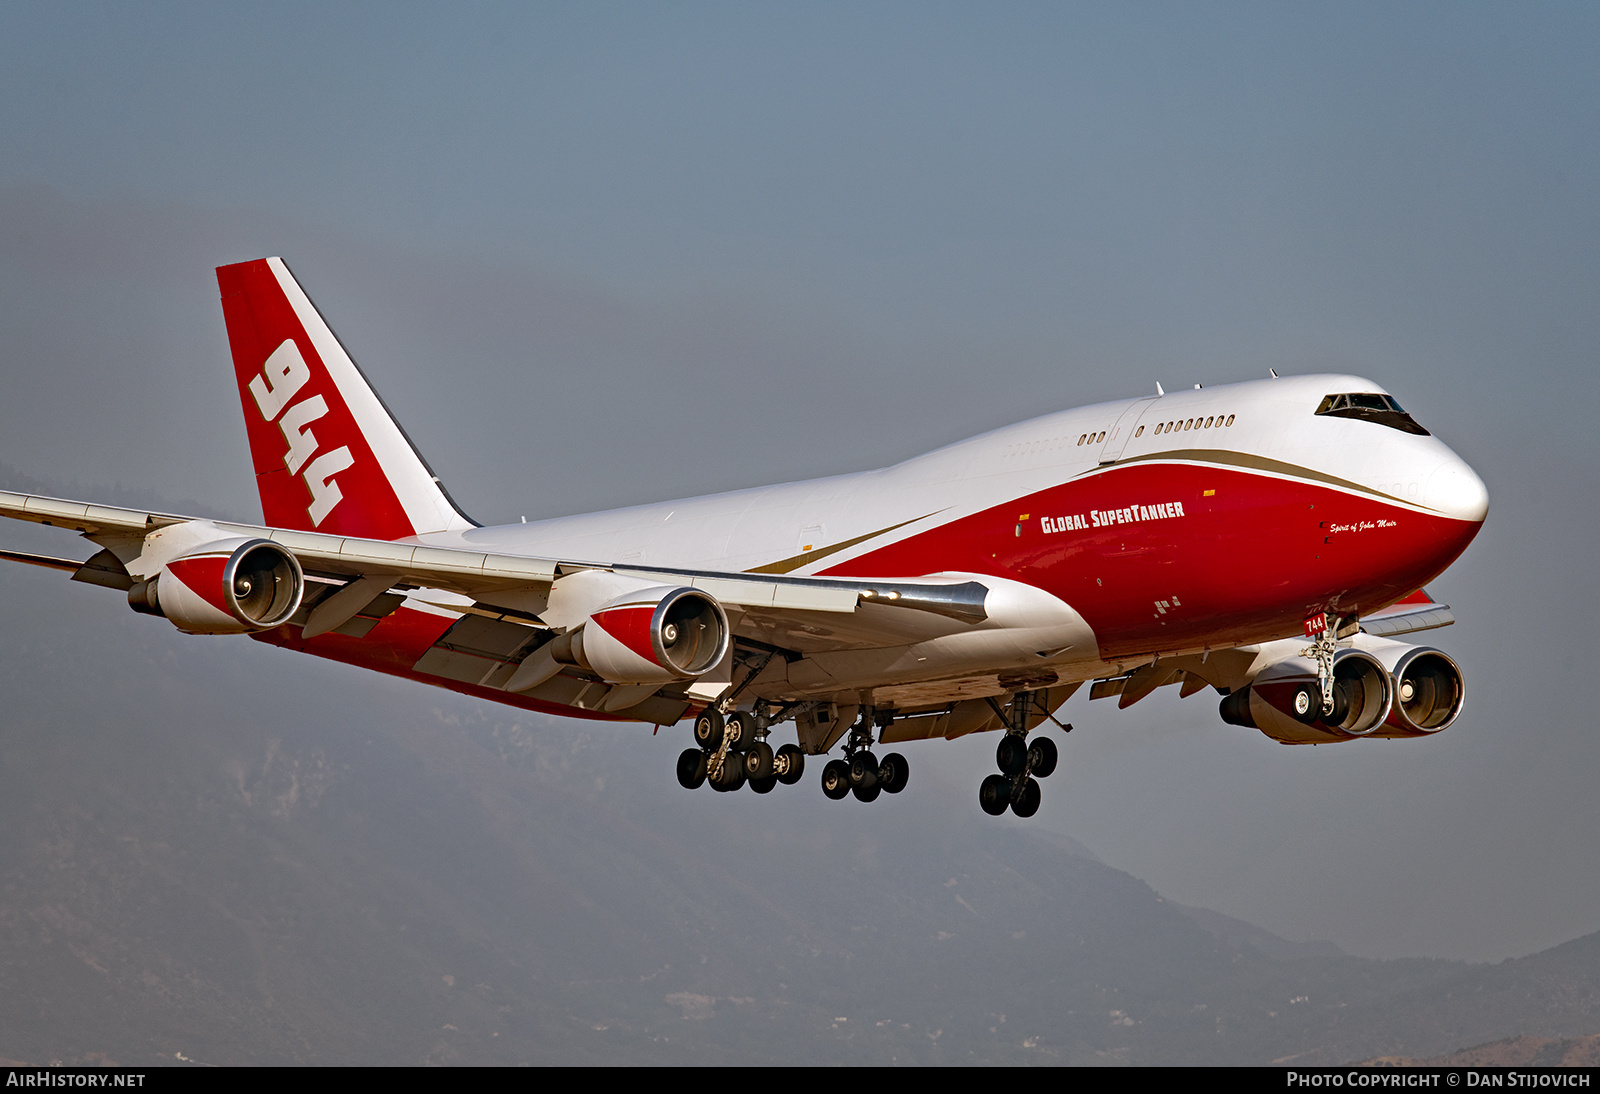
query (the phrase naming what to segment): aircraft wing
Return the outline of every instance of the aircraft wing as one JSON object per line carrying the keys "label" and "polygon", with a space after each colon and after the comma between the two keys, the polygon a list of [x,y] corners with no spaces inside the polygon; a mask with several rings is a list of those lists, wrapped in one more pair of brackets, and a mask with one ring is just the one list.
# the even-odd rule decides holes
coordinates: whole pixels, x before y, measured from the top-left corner
{"label": "aircraft wing", "polygon": [[[223,521],[206,521],[224,535],[273,541],[294,554],[308,576],[351,588],[353,594],[335,609],[311,620],[310,632],[323,633],[348,621],[371,600],[396,587],[440,589],[467,597],[479,604],[527,616],[528,594],[549,589],[560,576],[592,569],[699,589],[729,608],[761,616],[794,612],[855,614],[862,605],[871,605],[874,623],[850,628],[846,640],[821,643],[832,648],[905,641],[939,619],[936,630],[949,630],[949,621],[967,625],[984,622],[987,588],[975,579],[946,581],[835,579],[642,567],[503,554],[277,528]],[[0,491],[0,515],[77,531],[106,547],[121,539],[131,547],[115,554],[126,563],[139,555],[130,545],[153,531],[197,518]],[[71,561],[8,553],[14,560],[66,569]],[[80,567],[79,579],[97,581],[81,571],[93,568],[93,560]]]}

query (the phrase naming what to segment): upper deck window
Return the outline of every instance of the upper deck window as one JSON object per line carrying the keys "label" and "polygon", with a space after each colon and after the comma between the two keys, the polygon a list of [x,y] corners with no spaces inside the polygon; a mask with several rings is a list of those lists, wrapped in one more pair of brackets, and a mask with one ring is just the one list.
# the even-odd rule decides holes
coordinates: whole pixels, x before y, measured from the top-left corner
{"label": "upper deck window", "polygon": [[1361,419],[1413,434],[1426,436],[1430,433],[1412,418],[1392,396],[1378,393],[1344,393],[1327,395],[1314,413],[1321,415]]}

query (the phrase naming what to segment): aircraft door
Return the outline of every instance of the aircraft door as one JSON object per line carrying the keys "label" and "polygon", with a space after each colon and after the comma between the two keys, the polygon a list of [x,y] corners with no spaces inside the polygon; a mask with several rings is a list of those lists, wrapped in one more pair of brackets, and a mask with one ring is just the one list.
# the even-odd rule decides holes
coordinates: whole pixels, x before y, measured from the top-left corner
{"label": "aircraft door", "polygon": [[1120,415],[1116,423],[1108,434],[1099,457],[1099,464],[1110,463],[1120,459],[1128,441],[1132,437],[1141,418],[1145,411],[1159,397],[1151,396],[1134,402]]}

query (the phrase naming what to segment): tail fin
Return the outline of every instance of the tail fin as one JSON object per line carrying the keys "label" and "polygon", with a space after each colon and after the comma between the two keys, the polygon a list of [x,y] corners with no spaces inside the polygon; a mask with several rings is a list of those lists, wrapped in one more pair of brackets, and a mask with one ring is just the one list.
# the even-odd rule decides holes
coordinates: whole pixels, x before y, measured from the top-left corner
{"label": "tail fin", "polygon": [[271,526],[391,540],[423,533],[471,528],[474,524],[462,515],[280,258],[269,258],[217,268],[218,283],[265,521]]}

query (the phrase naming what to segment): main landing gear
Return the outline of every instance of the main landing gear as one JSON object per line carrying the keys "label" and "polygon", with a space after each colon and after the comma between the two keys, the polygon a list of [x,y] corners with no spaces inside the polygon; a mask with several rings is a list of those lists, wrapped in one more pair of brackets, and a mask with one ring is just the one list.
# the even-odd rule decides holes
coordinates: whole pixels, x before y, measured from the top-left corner
{"label": "main landing gear", "polygon": [[804,755],[796,745],[786,744],[774,751],[767,742],[768,729],[762,716],[748,711],[737,711],[726,718],[714,708],[708,708],[696,718],[693,729],[696,746],[681,753],[677,762],[677,776],[681,786],[693,790],[708,782],[716,792],[730,792],[746,785],[759,794],[770,793],[778,783],[793,785],[804,775]]}
{"label": "main landing gear", "polygon": [[874,722],[872,708],[863,707],[859,721],[852,728],[846,741],[844,758],[831,760],[825,765],[821,782],[825,796],[835,801],[852,794],[861,802],[871,802],[884,792],[897,795],[906,787],[909,775],[908,763],[903,755],[891,752],[880,762],[870,750]]}
{"label": "main landing gear", "polygon": [[1056,768],[1059,758],[1055,742],[1042,736],[1029,743],[1027,739],[1027,719],[1032,703],[1032,693],[1024,691],[1016,694],[1008,713],[1009,727],[997,745],[996,758],[999,773],[987,776],[980,785],[979,804],[986,814],[997,816],[1009,809],[1020,818],[1032,817],[1038,810],[1042,796],[1037,779],[1047,778]]}
{"label": "main landing gear", "polygon": [[[708,783],[718,792],[730,792],[746,785],[758,793],[769,793],[780,783],[791,786],[804,776],[805,756],[796,744],[786,744],[775,750],[767,743],[768,725],[764,707],[758,704],[756,712],[740,711],[724,716],[714,708],[707,708],[696,719],[693,728],[696,746],[679,755],[676,771],[679,784],[691,790]],[[874,714],[867,707],[844,743],[844,758],[831,760],[825,765],[821,780],[824,794],[835,801],[852,795],[858,800],[869,803],[884,793],[899,794],[908,784],[909,766],[903,754],[891,753],[880,760],[871,751]]]}

